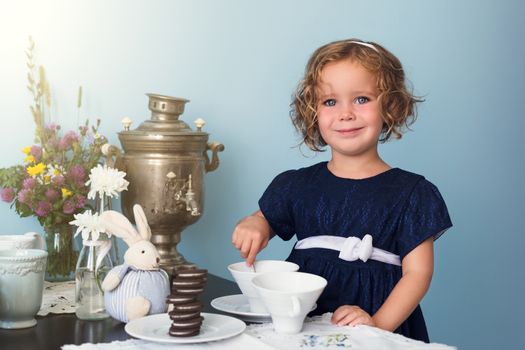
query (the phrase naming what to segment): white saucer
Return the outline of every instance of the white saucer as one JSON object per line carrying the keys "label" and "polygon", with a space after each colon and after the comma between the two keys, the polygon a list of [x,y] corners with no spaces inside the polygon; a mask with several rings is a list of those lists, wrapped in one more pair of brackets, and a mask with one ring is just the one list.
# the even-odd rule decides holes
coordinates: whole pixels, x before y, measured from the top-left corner
{"label": "white saucer", "polygon": [[242,333],[246,327],[245,323],[233,317],[218,314],[208,313],[200,313],[204,319],[201,327],[200,334],[190,337],[176,337],[170,336],[168,332],[172,322],[167,313],[151,315],[128,322],[125,326],[125,331],[133,337],[156,342],[177,343],[197,343],[213,341],[229,338]]}
{"label": "white saucer", "polygon": [[[268,313],[255,313],[250,311],[249,303],[247,297],[242,294],[236,294],[227,296],[219,297],[211,301],[211,306],[220,311],[231,314],[238,318],[248,322],[257,323],[272,322],[271,315]],[[312,309],[313,310],[317,307],[314,305]]]}
{"label": "white saucer", "polygon": [[250,311],[249,303],[247,297],[242,294],[236,294],[227,296],[219,297],[211,301],[211,306],[218,310],[234,315],[240,319],[249,322],[261,323],[266,322],[271,322],[271,317],[269,313],[255,313]]}

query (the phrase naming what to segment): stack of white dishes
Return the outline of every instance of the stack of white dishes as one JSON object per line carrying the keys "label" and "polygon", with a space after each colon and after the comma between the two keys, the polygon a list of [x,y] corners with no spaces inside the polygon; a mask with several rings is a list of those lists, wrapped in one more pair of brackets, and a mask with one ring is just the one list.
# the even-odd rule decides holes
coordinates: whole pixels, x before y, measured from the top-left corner
{"label": "stack of white dishes", "polygon": [[238,262],[227,267],[241,290],[242,294],[230,295],[214,299],[211,304],[216,309],[228,313],[248,322],[272,322],[276,332],[293,334],[300,332],[306,315],[315,308],[317,300],[328,282],[323,278],[312,274],[297,272],[299,268],[296,264],[284,261],[268,260],[260,260],[250,267],[244,262]]}

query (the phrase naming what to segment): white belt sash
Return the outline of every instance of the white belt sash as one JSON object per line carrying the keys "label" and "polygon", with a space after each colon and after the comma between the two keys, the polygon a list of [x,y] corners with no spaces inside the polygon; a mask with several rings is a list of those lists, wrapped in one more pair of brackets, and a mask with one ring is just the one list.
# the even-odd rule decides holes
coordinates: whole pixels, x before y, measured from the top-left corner
{"label": "white belt sash", "polygon": [[399,256],[384,250],[378,248],[374,248],[372,244],[372,236],[368,234],[361,239],[355,236],[351,236],[347,238],[343,237],[326,235],[316,236],[311,237],[298,241],[295,246],[296,249],[322,248],[340,251],[339,258],[348,261],[354,261],[359,259],[365,262],[369,259],[375,260],[399,266],[401,266],[401,261]]}

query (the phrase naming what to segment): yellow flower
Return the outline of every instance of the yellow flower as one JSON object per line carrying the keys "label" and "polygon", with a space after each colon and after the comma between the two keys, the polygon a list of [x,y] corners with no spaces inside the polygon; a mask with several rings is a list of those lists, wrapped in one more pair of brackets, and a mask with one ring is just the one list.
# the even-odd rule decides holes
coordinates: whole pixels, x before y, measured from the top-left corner
{"label": "yellow flower", "polygon": [[62,188],[61,190],[62,192],[62,196],[64,199],[67,198],[72,195],[72,192],[70,191],[66,188]]}
{"label": "yellow flower", "polygon": [[61,173],[59,169],[55,168],[54,171],[53,175],[56,176],[57,176],[61,175]]}
{"label": "yellow flower", "polygon": [[29,163],[35,163],[35,159],[33,155],[27,155],[24,160],[24,162]]}
{"label": "yellow flower", "polygon": [[31,147],[29,146],[25,147],[22,149],[22,152],[26,154],[27,156],[31,151]]}
{"label": "yellow flower", "polygon": [[49,184],[51,181],[51,176],[47,175],[45,175],[44,178],[44,182],[45,184]]}
{"label": "yellow flower", "polygon": [[46,168],[45,164],[44,164],[41,162],[34,166],[28,166],[27,169],[27,173],[31,176],[36,176],[43,172]]}

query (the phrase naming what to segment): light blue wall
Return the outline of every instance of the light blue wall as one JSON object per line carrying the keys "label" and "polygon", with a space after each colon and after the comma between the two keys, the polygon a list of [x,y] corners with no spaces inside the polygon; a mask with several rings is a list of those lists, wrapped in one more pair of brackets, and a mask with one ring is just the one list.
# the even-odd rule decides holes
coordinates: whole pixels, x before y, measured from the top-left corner
{"label": "light blue wall", "polygon": [[[230,242],[231,229],[242,216],[255,210],[258,198],[273,176],[285,169],[301,167],[325,159],[327,155],[305,158],[296,147],[297,138],[288,119],[289,100],[310,53],[321,44],[341,38],[356,37],[381,43],[400,57],[417,94],[424,95],[427,101],[420,107],[420,118],[403,140],[381,146],[382,155],[390,164],[423,174],[439,187],[448,205],[455,226],[436,243],[436,270],[432,286],[423,303],[432,340],[458,346],[462,349],[517,349],[523,347],[523,298],[525,287],[521,256],[525,244],[523,188],[525,119],[523,114],[525,7],[522,1],[379,1],[313,1],[252,0],[122,1],[3,1],[0,16],[0,98],[2,167],[21,162],[20,148],[31,143],[34,128],[28,108],[31,99],[26,89],[25,50],[29,33],[37,42],[36,61],[46,66],[52,87],[55,119],[68,129],[76,127],[77,113],[75,109],[77,85],[83,85],[85,101],[81,116],[102,117],[102,131],[116,144],[121,119],[126,115],[139,123],[148,118],[146,91],[190,98],[183,120],[190,122],[200,117],[208,121],[204,129],[226,146],[219,170],[206,176],[206,205],[204,218],[184,232],[180,249],[188,259],[228,279],[227,265],[240,259]],[[39,230],[36,219],[21,219],[4,203],[0,207],[3,234]],[[292,244],[274,240],[260,257],[285,259]]]}

